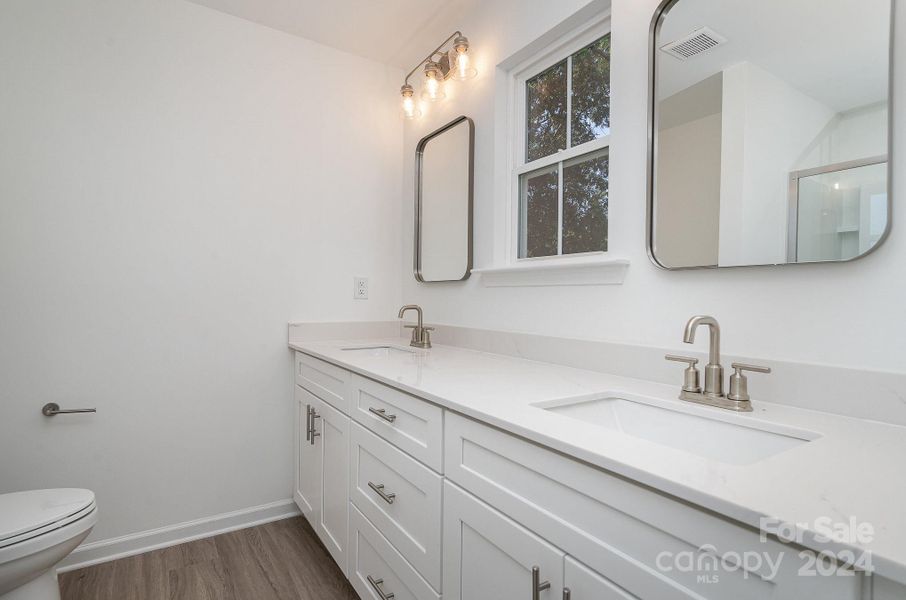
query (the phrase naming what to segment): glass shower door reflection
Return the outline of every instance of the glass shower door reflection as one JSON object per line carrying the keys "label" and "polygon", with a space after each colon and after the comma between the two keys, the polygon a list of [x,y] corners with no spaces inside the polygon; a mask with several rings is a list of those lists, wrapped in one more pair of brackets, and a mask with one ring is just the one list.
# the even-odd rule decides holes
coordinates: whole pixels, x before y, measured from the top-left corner
{"label": "glass shower door reflection", "polygon": [[888,204],[887,163],[885,157],[861,165],[844,168],[827,167],[794,174],[792,180],[793,210],[790,261],[803,262],[836,261],[853,259],[865,253],[878,243],[886,231],[888,222]]}

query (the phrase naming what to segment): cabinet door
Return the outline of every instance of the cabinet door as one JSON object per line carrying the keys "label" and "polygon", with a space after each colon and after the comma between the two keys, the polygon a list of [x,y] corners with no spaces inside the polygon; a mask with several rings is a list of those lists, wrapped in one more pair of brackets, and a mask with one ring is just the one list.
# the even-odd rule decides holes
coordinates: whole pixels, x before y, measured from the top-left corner
{"label": "cabinet door", "polygon": [[381,600],[392,596],[393,600],[439,600],[440,596],[435,591],[415,570],[399,552],[355,506],[350,505],[350,518],[349,579],[353,587],[363,600]]}
{"label": "cabinet door", "polygon": [[571,558],[567,555],[564,566],[564,583],[565,589],[562,600],[637,600],[637,597],[627,592],[618,586]]}
{"label": "cabinet door", "polygon": [[311,396],[312,405],[315,410],[313,426],[314,446],[319,449],[317,455],[320,459],[319,473],[320,502],[314,528],[327,549],[345,574],[347,570],[348,519],[349,443],[350,421],[348,417],[316,397]]}
{"label": "cabinet door", "polygon": [[320,402],[316,397],[301,387],[295,386],[295,403],[296,407],[294,439],[295,453],[295,469],[294,500],[314,528],[320,518],[318,514],[321,500],[320,495],[320,469],[322,444],[312,444],[308,438],[307,431],[309,425],[308,416],[308,408],[315,408],[315,404]]}
{"label": "cabinet door", "polygon": [[557,600],[561,598],[563,583],[563,553],[500,513],[451,483],[444,482],[444,569],[442,597],[446,600],[533,600],[533,566],[539,569],[539,581],[550,585],[537,595],[540,600]]}

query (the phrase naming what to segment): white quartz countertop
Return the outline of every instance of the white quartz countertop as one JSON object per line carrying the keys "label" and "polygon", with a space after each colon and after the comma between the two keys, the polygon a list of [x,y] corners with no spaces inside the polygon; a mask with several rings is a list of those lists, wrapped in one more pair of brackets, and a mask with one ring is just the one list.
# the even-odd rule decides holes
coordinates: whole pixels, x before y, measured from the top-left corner
{"label": "white quartz countertop", "polygon": [[[497,427],[606,470],[621,475],[759,529],[764,517],[795,526],[804,545],[817,550],[870,552],[872,568],[880,575],[906,584],[906,428],[760,401],[756,378],[749,381],[755,412],[733,417],[776,428],[791,427],[821,436],[751,464],[728,464],[535,407],[571,397],[636,395],[655,399],[659,403],[725,418],[729,410],[691,405],[677,399],[681,378],[673,386],[438,344],[426,351],[408,348],[406,339],[383,339],[323,341],[290,343],[292,348],[405,391],[443,407]],[[380,356],[342,350],[350,347],[386,345],[414,351]],[[840,540],[824,538],[821,527],[848,527],[863,524],[857,537],[848,528]]]}

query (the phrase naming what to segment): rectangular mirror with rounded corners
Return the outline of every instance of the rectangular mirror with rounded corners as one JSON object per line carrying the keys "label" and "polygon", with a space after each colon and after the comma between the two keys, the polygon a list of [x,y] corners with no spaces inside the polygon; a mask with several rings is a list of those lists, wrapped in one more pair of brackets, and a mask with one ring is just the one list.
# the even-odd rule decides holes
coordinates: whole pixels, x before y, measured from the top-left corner
{"label": "rectangular mirror with rounded corners", "polygon": [[474,123],[463,115],[420,140],[416,149],[416,183],[414,273],[417,281],[426,282],[459,281],[469,278],[472,266],[473,161],[474,145]]}
{"label": "rectangular mirror with rounded corners", "polygon": [[653,18],[650,45],[650,80],[648,249],[653,262],[666,269],[707,268],[851,261],[875,250],[889,234],[891,218],[890,144],[893,0],[665,0]]}

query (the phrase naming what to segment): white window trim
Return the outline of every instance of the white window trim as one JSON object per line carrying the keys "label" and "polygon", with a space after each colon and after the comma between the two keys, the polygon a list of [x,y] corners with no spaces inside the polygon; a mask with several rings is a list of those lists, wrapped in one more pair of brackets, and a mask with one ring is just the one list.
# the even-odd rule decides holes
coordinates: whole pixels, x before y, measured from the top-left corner
{"label": "white window trim", "polygon": [[[537,261],[537,258],[519,258],[520,231],[520,200],[519,175],[549,166],[610,146],[610,136],[604,136],[591,141],[527,163],[525,158],[526,144],[525,116],[526,108],[526,85],[527,81],[611,32],[609,12],[560,37],[558,41],[523,62],[510,71],[510,105],[512,109],[511,138],[514,142],[511,152],[507,198],[509,202],[510,222],[507,249],[507,264],[512,265],[528,260]],[[560,181],[558,199],[558,256],[538,257],[548,260],[568,260],[571,256],[562,256],[562,168],[559,172]],[[571,102],[571,78],[567,74],[567,95],[568,109]],[[567,127],[567,147],[570,141],[570,127]],[[606,252],[596,252],[598,256]]]}
{"label": "white window trim", "polygon": [[[591,19],[584,19],[580,25],[571,28],[543,48],[504,71],[505,83],[498,87],[498,93],[506,95],[503,114],[497,114],[507,122],[498,134],[506,137],[497,158],[499,188],[506,206],[503,227],[497,231],[503,239],[497,242],[496,265],[472,271],[481,276],[485,285],[597,285],[622,283],[629,264],[628,260],[614,256],[611,236],[607,252],[595,252],[528,258],[518,258],[519,244],[520,201],[519,178],[521,174],[558,163],[611,146],[609,135],[525,164],[525,84],[527,80],[595,41],[611,31],[611,16],[608,10],[600,12]],[[558,211],[562,220],[562,201]]]}

